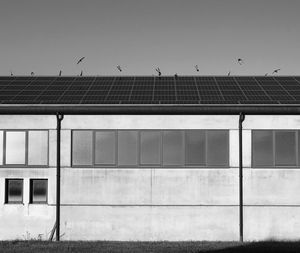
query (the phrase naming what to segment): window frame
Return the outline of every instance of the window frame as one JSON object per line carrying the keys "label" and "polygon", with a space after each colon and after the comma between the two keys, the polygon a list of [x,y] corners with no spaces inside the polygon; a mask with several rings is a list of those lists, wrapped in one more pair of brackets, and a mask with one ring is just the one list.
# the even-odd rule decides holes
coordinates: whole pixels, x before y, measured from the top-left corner
{"label": "window frame", "polygon": [[[251,132],[251,168],[255,169],[268,168],[276,169],[276,168],[280,169],[281,168],[289,168],[291,169],[300,167],[299,154],[300,147],[299,146],[299,140],[298,142],[299,136],[299,132],[300,130],[294,129],[252,129]],[[276,152],[276,140],[275,133],[278,132],[294,132],[295,134],[295,153],[296,165],[276,165],[276,156],[275,158]],[[272,149],[273,158],[272,165],[260,165],[258,166],[254,164],[254,138],[254,134],[252,134],[256,131],[271,131],[272,133],[272,140],[273,144]]]}
{"label": "window frame", "polygon": [[[48,168],[49,166],[49,154],[50,150],[49,146],[50,142],[49,137],[49,129],[0,129],[3,133],[3,144],[2,149],[3,147],[2,161],[3,165],[0,165],[0,168]],[[45,165],[30,165],[28,164],[29,138],[29,132],[31,132],[32,131],[42,131],[47,132],[47,164]],[[6,134],[8,132],[24,132],[25,134],[25,163],[23,164],[6,164],[6,141],[7,137]]]}
{"label": "window frame", "polygon": [[[44,204],[48,204],[48,188],[49,184],[48,183],[48,179],[46,178],[31,178],[29,182],[29,204],[39,204],[37,205]],[[41,201],[33,202],[33,181],[36,180],[41,180],[46,181],[46,201]]]}
{"label": "window frame", "polygon": [[[4,199],[4,204],[15,204],[24,205],[24,179],[22,178],[5,178],[5,187],[4,196],[5,194]],[[9,201],[8,193],[8,189],[9,181],[11,181],[12,180],[20,180],[22,183],[22,197],[21,201]]]}
{"label": "window frame", "polygon": [[[198,168],[203,169],[207,168],[212,169],[225,169],[230,167],[230,133],[229,129],[71,129],[71,136],[70,163],[72,168],[114,168],[118,169],[119,168],[123,169],[130,168],[134,169],[145,168],[156,168],[161,169],[176,168]],[[182,165],[163,165],[163,131],[183,131],[183,151],[184,161]],[[207,165],[207,131],[226,131],[227,135],[227,144],[226,142],[228,156],[226,165]],[[136,131],[138,139],[137,144],[137,149],[138,161],[137,165],[131,165],[127,166],[118,164],[118,133],[122,131]],[[93,147],[92,156],[92,165],[73,165],[73,133],[77,131],[91,131],[93,136],[92,141],[92,149]],[[101,164],[95,164],[95,140],[96,132],[105,132],[104,131],[115,132],[115,165],[107,164],[109,165]],[[205,165],[195,164],[188,164],[186,160],[186,135],[187,131],[204,131],[205,137],[205,155],[206,163]],[[160,132],[160,164],[141,164],[141,132]]]}

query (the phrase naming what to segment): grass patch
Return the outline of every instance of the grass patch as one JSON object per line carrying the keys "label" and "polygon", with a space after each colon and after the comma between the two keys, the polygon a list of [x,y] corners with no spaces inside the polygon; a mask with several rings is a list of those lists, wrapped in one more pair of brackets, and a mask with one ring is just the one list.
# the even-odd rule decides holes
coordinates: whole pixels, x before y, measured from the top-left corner
{"label": "grass patch", "polygon": [[254,242],[247,243],[231,242],[164,242],[120,242],[98,241],[73,241],[53,242],[29,240],[30,241],[0,241],[0,252],[11,253],[16,253],[20,252],[25,253],[52,253],[57,252],[64,253],[68,252],[101,253],[167,253],[196,253],[207,252],[212,253],[216,252],[221,253],[234,252],[232,253],[244,252],[248,253],[269,252],[281,252],[296,253],[300,252],[300,242],[276,241]]}

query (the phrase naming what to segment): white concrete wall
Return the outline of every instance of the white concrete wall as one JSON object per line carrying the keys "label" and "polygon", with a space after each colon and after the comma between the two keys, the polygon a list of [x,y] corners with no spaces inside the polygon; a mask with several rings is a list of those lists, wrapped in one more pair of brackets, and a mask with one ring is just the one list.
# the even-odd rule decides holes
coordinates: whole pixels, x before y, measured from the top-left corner
{"label": "white concrete wall", "polygon": [[[239,236],[238,195],[238,116],[107,116],[65,116],[62,125],[61,163],[62,167],[61,198],[62,203],[61,214],[61,234],[65,240],[238,240]],[[71,129],[228,129],[230,133],[230,168],[86,168],[71,168]],[[245,214],[244,221],[245,240],[284,239],[300,239],[299,227],[300,187],[300,170],[296,168],[292,169],[282,169],[251,168],[251,129],[298,129],[300,125],[300,116],[246,116],[243,133],[244,191]],[[0,129],[49,129],[49,168],[0,168],[0,239],[21,239],[27,237],[37,238],[39,234],[43,234],[43,238],[47,237],[55,221],[56,131],[56,116],[1,116]],[[24,205],[4,205],[4,178],[25,178],[24,197]],[[48,178],[48,205],[33,205],[28,203],[29,178]]]}

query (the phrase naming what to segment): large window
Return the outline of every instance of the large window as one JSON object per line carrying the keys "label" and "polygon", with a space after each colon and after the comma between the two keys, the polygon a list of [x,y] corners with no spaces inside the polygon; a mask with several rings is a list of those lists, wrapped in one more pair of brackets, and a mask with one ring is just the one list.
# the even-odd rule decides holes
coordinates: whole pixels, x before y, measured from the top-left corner
{"label": "large window", "polygon": [[5,182],[5,203],[20,204],[24,203],[23,202],[23,179],[6,179]]}
{"label": "large window", "polygon": [[299,140],[299,132],[292,130],[252,130],[252,163],[253,167],[271,167],[294,166],[299,166]]}
{"label": "large window", "polygon": [[48,166],[48,131],[40,130],[6,130],[4,131],[0,131],[0,166],[16,166],[18,167],[23,166]]}
{"label": "large window", "polygon": [[72,166],[97,167],[186,167],[190,166],[207,167],[229,167],[229,132],[226,130],[72,130]]}

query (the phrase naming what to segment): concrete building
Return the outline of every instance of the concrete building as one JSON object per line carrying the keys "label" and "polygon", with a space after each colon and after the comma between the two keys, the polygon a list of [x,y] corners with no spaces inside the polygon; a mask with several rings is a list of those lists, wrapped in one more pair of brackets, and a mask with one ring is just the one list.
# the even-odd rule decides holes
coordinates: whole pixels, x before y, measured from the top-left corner
{"label": "concrete building", "polygon": [[[237,240],[294,239],[300,239],[300,132],[300,77],[215,77],[211,76],[159,77],[125,77],[0,77],[0,240],[41,238],[48,239],[56,221],[58,208],[60,240],[66,240]],[[60,184],[59,200],[57,198],[57,179]],[[60,171],[60,179],[56,176]]]}

